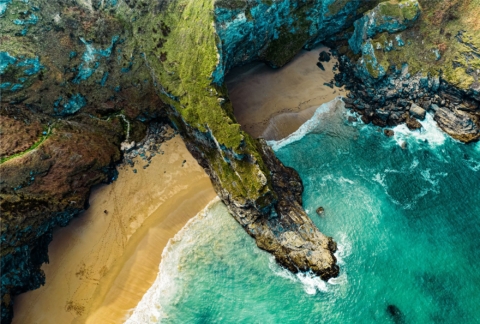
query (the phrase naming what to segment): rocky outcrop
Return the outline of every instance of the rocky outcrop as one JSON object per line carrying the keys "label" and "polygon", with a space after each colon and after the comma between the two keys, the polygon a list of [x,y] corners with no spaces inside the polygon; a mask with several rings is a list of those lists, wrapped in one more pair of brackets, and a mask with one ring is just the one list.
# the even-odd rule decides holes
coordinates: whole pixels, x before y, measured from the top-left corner
{"label": "rocky outcrop", "polygon": [[365,13],[363,17],[354,22],[354,31],[348,42],[354,54],[359,54],[364,46],[366,41],[378,34],[384,32],[392,33],[404,30],[410,26],[420,15],[420,10],[418,0],[408,0],[406,1],[388,1],[380,3],[373,9]]}
{"label": "rocky outcrop", "polygon": [[454,138],[467,143],[480,139],[480,122],[478,116],[480,112],[480,103],[475,100],[471,92],[460,91],[440,78],[424,77],[419,74],[410,77],[405,66],[403,73],[389,75],[380,81],[374,82],[365,82],[365,79],[360,79],[355,71],[357,67],[350,62],[348,58],[342,57],[340,61],[340,73],[335,76],[337,85],[345,85],[350,92],[348,97],[344,99],[346,107],[352,109],[361,115],[364,122],[383,127],[396,125],[404,123],[412,130],[420,129],[422,126],[418,119],[423,120],[427,112],[434,114],[434,119],[445,132]]}
{"label": "rocky outcrop", "polygon": [[127,136],[127,122],[130,126],[129,135],[132,140],[141,140],[145,127],[141,123],[155,117],[165,117],[163,105],[153,87],[148,69],[138,53],[130,52],[127,42],[129,30],[123,28],[122,22],[105,12],[82,8],[74,1],[53,2],[49,1],[7,1],[0,5],[0,27],[2,40],[0,44],[1,136],[0,154],[1,274],[1,323],[8,323],[12,317],[11,306],[15,295],[37,288],[46,281],[40,266],[48,260],[48,247],[54,227],[67,225],[69,221],[87,207],[89,193],[92,186],[115,179],[115,164],[121,159],[120,144]]}
{"label": "rocky outcrop", "polygon": [[302,198],[303,186],[301,180],[296,171],[283,165],[276,157],[270,147],[262,140],[257,143],[262,159],[268,169],[272,188],[272,194],[270,204],[262,208],[254,201],[248,201],[240,202],[233,197],[230,192],[224,189],[219,175],[205,155],[206,148],[199,148],[198,142],[187,137],[186,141],[188,149],[207,172],[212,180],[217,193],[235,218],[256,241],[258,247],[273,254],[279,263],[294,273],[301,271],[311,271],[325,280],[338,276],[339,268],[336,264],[336,259],[333,254],[336,250],[336,243],[330,238],[321,233],[306,214],[302,207]]}
{"label": "rocky outcrop", "polygon": [[[428,110],[435,114],[435,119],[440,127],[453,138],[466,142],[477,141],[480,137],[480,98],[478,89],[478,74],[473,67],[479,63],[480,53],[476,44],[480,44],[480,38],[464,31],[472,22],[457,18],[458,22],[435,22],[431,21],[434,9],[428,0],[424,0],[421,14],[419,3],[413,1],[383,2],[355,22],[355,30],[350,36],[344,35],[348,42],[344,39],[333,43],[339,50],[340,73],[335,78],[338,86],[345,84],[350,91],[350,97],[346,99],[346,106],[353,109],[362,115],[362,120],[367,123],[371,122],[379,126],[393,126],[405,122],[409,128],[414,130],[421,128],[421,124],[417,119],[422,120]],[[436,36],[426,32],[436,23],[439,23],[440,34]],[[464,5],[462,11],[465,16],[469,16],[469,10],[479,10],[478,5],[472,5],[475,9]],[[441,39],[444,43],[440,49],[435,47]],[[464,63],[458,63],[461,57],[467,58]],[[451,38],[453,32],[457,33],[457,37]],[[450,70],[451,66],[455,67],[455,73]],[[394,11],[397,18],[391,18]],[[386,10],[387,6],[396,10]]]}
{"label": "rocky outcrop", "polygon": [[[345,56],[341,61],[338,83],[346,83],[352,92],[345,104],[361,113],[363,121],[385,126],[411,120],[422,111],[415,108],[409,112],[413,104],[438,111],[436,119],[443,128],[465,141],[478,139],[478,71],[471,68],[477,66],[478,36],[466,27],[440,39],[462,55],[458,58],[441,47],[431,48],[408,43],[424,37],[431,44],[442,44],[426,35],[409,37],[407,26],[425,23],[432,15],[419,15],[416,1],[364,1],[354,0],[262,1],[191,0],[61,1],[34,0],[28,1],[4,1],[0,6],[2,41],[0,45],[0,60],[2,115],[8,118],[1,135],[16,139],[16,145],[1,145],[2,277],[2,322],[11,319],[12,297],[20,292],[38,287],[45,280],[39,266],[48,259],[46,252],[53,226],[66,225],[69,219],[85,208],[90,187],[100,182],[113,180],[112,167],[120,157],[120,143],[127,138],[138,141],[145,129],[142,123],[154,118],[167,116],[184,137],[189,149],[209,174],[219,195],[237,220],[256,241],[259,247],[272,253],[278,262],[294,272],[311,270],[324,279],[337,275],[339,270],[334,257],[335,243],[318,231],[301,207],[301,181],[295,171],[282,165],[264,142],[255,140],[241,130],[233,115],[233,109],[223,82],[225,75],[232,67],[254,60],[263,60],[275,68],[284,65],[302,48],[308,48],[331,38]],[[434,71],[438,64],[444,64],[449,59],[444,75]],[[25,124],[26,135],[15,137],[14,132]],[[348,29],[359,18],[354,35]],[[420,64],[430,68],[425,71],[419,69]]]}
{"label": "rocky outcrop", "polygon": [[[0,7],[2,40],[0,49],[2,84],[2,115],[10,118],[2,130],[4,136],[15,138],[17,144],[2,146],[1,206],[2,210],[2,320],[10,320],[13,295],[38,287],[45,280],[39,266],[48,260],[47,247],[53,227],[66,225],[69,220],[85,208],[90,187],[100,182],[112,181],[113,164],[120,159],[120,143],[130,136],[128,144],[145,129],[140,123],[167,114],[187,141],[188,146],[210,175],[219,194],[237,219],[257,242],[258,246],[274,254],[277,260],[292,271],[313,271],[325,279],[339,274],[333,255],[335,244],[319,232],[301,207],[301,181],[294,171],[283,166],[268,148],[241,131],[234,118],[223,80],[225,73],[233,66],[254,60],[263,60],[274,66],[282,66],[302,48],[312,46],[352,23],[356,16],[352,12],[359,10],[360,1],[323,1],[291,2],[187,0],[152,2],[138,0],[98,2],[37,0],[28,2],[7,2]],[[27,136],[15,137],[14,130],[22,126],[28,129]]]}
{"label": "rocky outcrop", "polygon": [[475,121],[472,116],[465,111],[457,110],[453,111],[445,107],[440,107],[435,112],[434,119],[443,130],[447,133],[454,138],[459,140],[463,142],[470,142],[476,140],[480,138],[480,127],[479,129],[480,122],[478,116]]}

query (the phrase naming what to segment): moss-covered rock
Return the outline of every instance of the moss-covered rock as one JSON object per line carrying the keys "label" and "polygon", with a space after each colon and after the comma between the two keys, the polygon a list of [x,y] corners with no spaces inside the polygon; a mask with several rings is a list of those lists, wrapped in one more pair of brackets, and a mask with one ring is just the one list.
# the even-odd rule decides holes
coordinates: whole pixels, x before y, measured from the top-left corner
{"label": "moss-covered rock", "polygon": [[420,15],[420,8],[417,0],[391,0],[389,1],[381,2],[373,9],[365,13],[363,17],[354,23],[355,29],[353,34],[349,40],[350,47],[354,54],[357,54],[361,52],[364,42],[379,33],[384,32],[392,33],[404,30],[412,24]]}
{"label": "moss-covered rock", "polygon": [[[478,68],[478,20],[467,13],[478,11],[478,1],[446,1],[466,15],[452,18],[432,6],[437,0],[419,0],[423,10],[421,18],[417,1],[303,0],[257,0],[81,1],[13,0],[0,3],[1,28],[0,59],[2,117],[17,118],[15,122],[2,124],[2,135],[12,136],[19,123],[27,124],[28,136],[18,136],[18,145],[2,147],[2,169],[9,180],[1,183],[2,235],[2,318],[9,320],[12,296],[42,283],[44,279],[39,267],[47,259],[46,250],[53,226],[66,224],[70,218],[84,208],[90,187],[98,182],[111,180],[111,165],[120,158],[119,147],[130,125],[131,135],[137,138],[144,128],[138,123],[167,114],[186,142],[189,149],[210,176],[218,193],[238,221],[257,242],[258,246],[274,254],[279,262],[293,271],[312,270],[326,279],[339,273],[333,255],[335,244],[318,230],[301,208],[301,181],[295,171],[283,166],[265,144],[242,132],[235,119],[224,81],[225,74],[234,66],[260,59],[275,67],[283,66],[302,48],[309,48],[331,37],[344,43],[342,47],[348,53],[347,38],[351,40],[352,50],[347,54],[358,61],[357,74],[368,85],[389,83],[387,76],[400,73],[406,80],[408,73],[428,76],[427,89],[438,88],[439,76],[474,99],[479,97]],[[383,124],[408,118],[393,107],[389,110],[382,109],[378,123]],[[457,105],[471,117],[462,121],[477,123],[475,105]],[[441,17],[440,30],[428,27],[436,18]],[[374,116],[373,109],[362,109]],[[359,17],[354,29],[349,29]]]}

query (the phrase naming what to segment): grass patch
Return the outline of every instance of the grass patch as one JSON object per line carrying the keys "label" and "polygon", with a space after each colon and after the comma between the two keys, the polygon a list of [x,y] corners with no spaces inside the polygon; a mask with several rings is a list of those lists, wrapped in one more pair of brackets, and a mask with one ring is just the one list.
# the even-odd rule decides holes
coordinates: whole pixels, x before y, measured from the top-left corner
{"label": "grass patch", "polygon": [[42,137],[30,147],[27,149],[23,151],[9,156],[1,157],[0,160],[0,164],[2,164],[10,160],[20,157],[37,148],[38,147],[48,139],[51,134],[51,127],[50,127],[45,135],[42,135]]}

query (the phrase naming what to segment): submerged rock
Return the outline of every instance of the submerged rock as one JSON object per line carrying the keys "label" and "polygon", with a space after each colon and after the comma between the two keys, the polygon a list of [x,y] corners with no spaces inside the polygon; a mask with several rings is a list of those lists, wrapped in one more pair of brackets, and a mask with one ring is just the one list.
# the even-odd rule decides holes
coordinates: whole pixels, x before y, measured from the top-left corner
{"label": "submerged rock", "polygon": [[318,62],[316,63],[317,67],[318,67],[322,70],[325,71],[325,69],[322,63]]}
{"label": "submerged rock", "polygon": [[387,306],[386,310],[387,312],[396,324],[404,323],[404,316],[400,309],[395,305],[391,304]]}

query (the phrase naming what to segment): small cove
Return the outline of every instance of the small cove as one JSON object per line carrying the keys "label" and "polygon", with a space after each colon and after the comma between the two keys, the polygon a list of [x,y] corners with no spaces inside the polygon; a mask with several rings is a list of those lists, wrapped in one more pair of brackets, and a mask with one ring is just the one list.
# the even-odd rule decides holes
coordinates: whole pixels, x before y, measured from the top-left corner
{"label": "small cove", "polygon": [[[253,241],[239,226],[220,202],[213,203],[182,229],[164,251],[159,276],[127,323],[236,323],[240,322],[253,323],[476,323],[480,322],[478,286],[480,261],[479,187],[480,179],[480,144],[466,145],[453,140],[439,130],[429,115],[423,123],[423,130],[412,132],[401,126],[394,127],[395,137],[388,138],[376,127],[352,120],[351,115],[338,100],[325,106],[286,111],[272,109],[262,113],[268,115],[267,122],[258,128],[254,117],[248,123],[248,116],[258,116],[257,112],[236,106],[234,91],[231,91],[235,113],[241,124],[244,113],[247,123],[241,125],[254,136],[267,138],[282,162],[298,171],[304,183],[304,207],[321,231],[335,239],[339,248],[336,254],[341,270],[340,277],[324,282],[307,274],[294,275],[278,266],[269,254],[258,249]],[[288,119],[303,113],[299,120],[291,119],[294,126],[277,123],[269,135],[263,135],[278,115]],[[321,205],[325,210],[324,217],[319,217],[315,211]],[[257,86],[260,92],[259,97],[266,95],[262,88]],[[308,127],[299,127],[308,120]],[[284,140],[274,141],[292,134]],[[248,92],[255,99],[257,94]]]}

